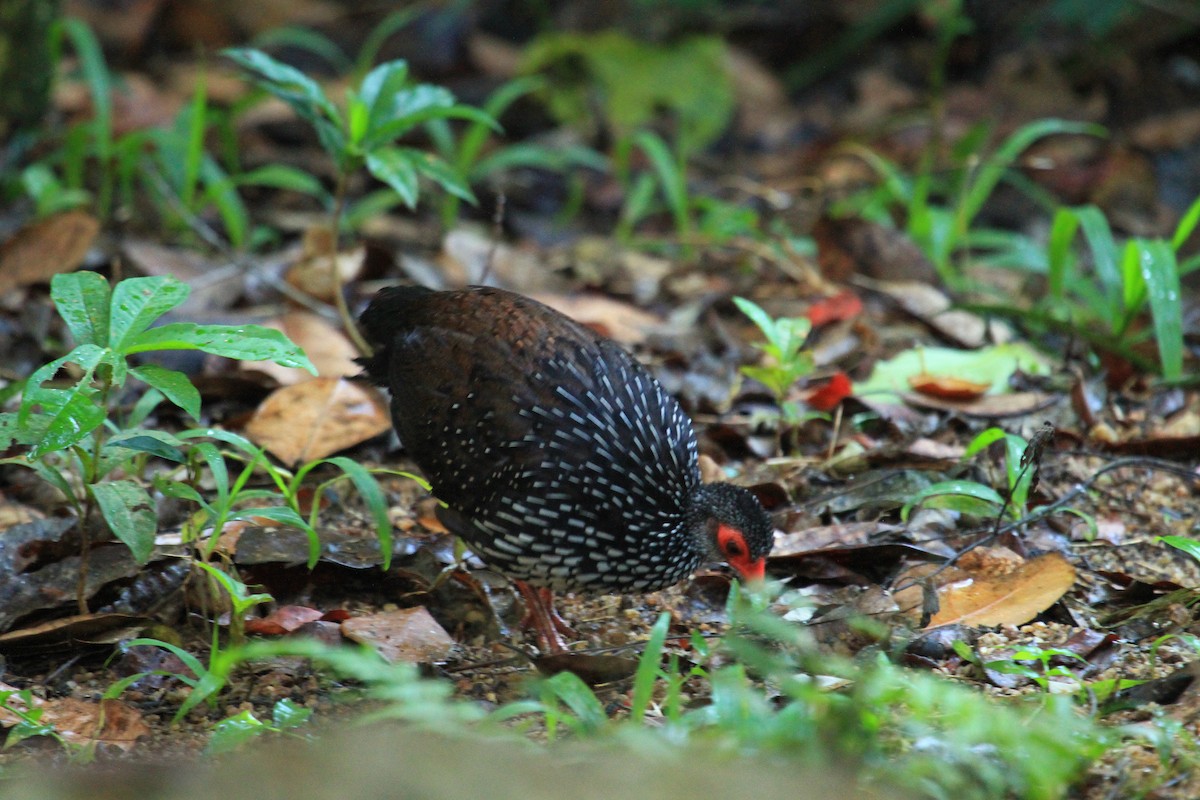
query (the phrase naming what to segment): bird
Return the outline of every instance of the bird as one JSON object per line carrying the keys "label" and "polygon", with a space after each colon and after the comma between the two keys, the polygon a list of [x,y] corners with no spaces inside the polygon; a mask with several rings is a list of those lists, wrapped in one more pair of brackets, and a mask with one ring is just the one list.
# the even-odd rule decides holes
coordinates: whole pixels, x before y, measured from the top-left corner
{"label": "bird", "polygon": [[392,421],[401,443],[443,505],[436,512],[443,525],[494,570],[511,579],[527,604],[524,623],[534,628],[543,651],[560,652],[566,648],[559,634],[571,631],[553,610],[555,592],[610,594],[655,591],[680,582],[705,561],[725,561],[747,582],[762,581],[774,531],[769,514],[750,490],[728,483],[702,483],[692,421],[646,367],[618,344],[532,298],[503,289],[477,286],[438,291],[421,286],[394,286],[379,291],[358,319],[374,353],[359,359],[367,379],[389,390]]}

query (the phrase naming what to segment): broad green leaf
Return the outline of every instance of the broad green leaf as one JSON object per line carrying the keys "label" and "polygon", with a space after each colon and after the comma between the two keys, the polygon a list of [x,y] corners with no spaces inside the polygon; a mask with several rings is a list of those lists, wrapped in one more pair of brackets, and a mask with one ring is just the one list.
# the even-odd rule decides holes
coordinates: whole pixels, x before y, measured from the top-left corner
{"label": "broad green leaf", "polygon": [[268,731],[268,727],[254,716],[250,710],[243,710],[237,714],[222,720],[214,725],[204,752],[207,757],[232,752],[247,742]]}
{"label": "broad green leaf", "polygon": [[1002,439],[1007,435],[1003,429],[994,427],[985,430],[974,437],[966,449],[963,456],[964,460],[968,459],[989,446],[993,443]]}
{"label": "broad green leaf", "polygon": [[77,345],[90,344],[105,348],[109,343],[110,290],[108,281],[97,273],[86,271],[54,275],[51,281],[51,296],[59,314],[63,318]]}
{"label": "broad green leaf", "polygon": [[413,150],[397,148],[384,148],[368,152],[365,164],[372,175],[392,188],[410,209],[415,209],[419,195],[419,176],[418,167],[412,155]]}
{"label": "broad green leaf", "polygon": [[22,421],[16,412],[0,413],[0,451],[6,450],[14,444],[25,446],[32,446],[43,438],[52,418],[43,414],[31,413]]}
{"label": "broad green leaf", "polygon": [[195,419],[199,419],[201,400],[199,392],[184,373],[151,364],[132,368],[130,371],[133,376],[159,391],[164,396]]}
{"label": "broad green leaf", "polygon": [[250,72],[253,80],[269,92],[287,103],[303,118],[311,122],[322,116],[329,120],[340,122],[340,116],[336,108],[316,82],[299,70],[276,60],[261,51],[248,48],[235,48],[222,51],[225,55]]}
{"label": "broad green leaf", "polygon": [[126,355],[155,350],[199,350],[221,356],[241,360],[268,360],[285,366],[305,368],[315,375],[317,371],[300,348],[289,340],[280,331],[256,325],[231,326],[221,325],[201,325],[183,322],[171,323],[146,330],[134,337],[124,348]]}
{"label": "broad green leaf", "polygon": [[869,379],[854,386],[854,393],[857,397],[867,393],[882,395],[911,391],[907,378],[923,373],[938,375],[950,375],[973,381],[991,383],[991,392],[1009,392],[1009,378],[1017,368],[1029,374],[1044,375],[1050,372],[1052,361],[1026,343],[1014,342],[969,351],[938,347],[916,348],[901,353],[889,360],[877,363]]}
{"label": "broad green leaf", "polygon": [[298,727],[306,723],[312,717],[313,709],[302,706],[287,698],[283,698],[276,703],[272,710],[272,720],[275,726],[283,730]]}
{"label": "broad green leaf", "polygon": [[1183,552],[1190,556],[1195,560],[1200,561],[1200,542],[1186,537],[1178,536],[1162,536],[1155,539],[1156,542],[1162,542]]}
{"label": "broad green leaf", "polygon": [[420,173],[431,179],[449,193],[472,204],[477,204],[476,198],[467,184],[447,163],[433,154],[420,151],[416,151],[415,158]]}
{"label": "broad green leaf", "polygon": [[176,307],[185,301],[190,292],[188,285],[170,277],[153,276],[124,279],[118,283],[112,294],[110,318],[112,346],[117,352],[125,354],[130,343],[166,312]]}
{"label": "broad green leaf", "polygon": [[[78,346],[70,353],[38,369],[29,378],[18,414],[18,425],[25,425],[34,405],[41,406],[48,420],[43,436],[30,451],[30,458],[39,458],[46,453],[66,448],[82,440],[104,421],[107,412],[94,401],[99,392],[92,384],[92,376],[95,368],[110,352],[90,344]],[[85,369],[84,374],[77,383],[66,389],[45,388],[41,384],[53,377],[66,362],[78,363]]]}
{"label": "broad green leaf", "polygon": [[916,493],[912,498],[901,510],[901,518],[907,520],[912,509],[921,506],[950,509],[978,516],[996,512],[1004,503],[1003,498],[991,487],[972,481],[956,480],[935,483]]}
{"label": "broad green leaf", "polygon": [[752,301],[739,296],[734,296],[733,301],[740,311],[752,321],[767,338],[771,338],[775,325],[775,320],[763,309]]}
{"label": "broad green leaf", "polygon": [[306,170],[282,164],[268,164],[231,177],[229,180],[234,184],[240,186],[257,186],[275,188],[302,193],[319,199],[327,204],[332,198],[322,182]]}
{"label": "broad green leaf", "polygon": [[1140,242],[1139,265],[1148,296],[1164,377],[1169,380],[1176,380],[1181,377],[1183,358],[1183,311],[1181,303],[1182,288],[1175,253],[1167,241],[1155,239]]}
{"label": "broad green leaf", "polygon": [[[463,119],[485,125],[498,132],[500,128],[499,124],[487,114],[474,107],[457,104],[431,104],[425,107],[399,114],[375,127],[370,129],[361,146],[368,151],[390,143],[412,130],[433,120],[444,119]],[[416,89],[427,88],[431,96],[444,91],[437,87],[415,87]],[[453,101],[452,94],[449,99]]]}
{"label": "broad green leaf", "polygon": [[183,463],[187,460],[182,450],[183,442],[167,432],[150,429],[133,429],[115,434],[105,442],[105,449],[131,450],[148,453],[178,463]]}
{"label": "broad green leaf", "polygon": [[138,563],[146,563],[152,554],[157,526],[157,516],[153,502],[143,488],[133,481],[122,480],[101,482],[90,486],[90,490],[103,516],[114,535],[128,547]]}
{"label": "broad green leaf", "polygon": [[368,130],[383,123],[394,97],[402,92],[409,75],[408,63],[401,59],[378,64],[363,79],[357,94],[368,114]]}

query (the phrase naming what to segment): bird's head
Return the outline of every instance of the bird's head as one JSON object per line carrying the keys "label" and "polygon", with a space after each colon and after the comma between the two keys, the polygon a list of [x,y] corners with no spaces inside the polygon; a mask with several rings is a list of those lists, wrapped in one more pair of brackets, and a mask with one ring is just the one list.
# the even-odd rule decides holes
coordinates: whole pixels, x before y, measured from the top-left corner
{"label": "bird's head", "polygon": [[768,514],[756,497],[744,488],[725,483],[714,483],[702,485],[696,496],[696,513],[703,518],[704,537],[711,557],[728,563],[746,582],[760,582],[765,576],[765,560],[773,545],[774,527]]}

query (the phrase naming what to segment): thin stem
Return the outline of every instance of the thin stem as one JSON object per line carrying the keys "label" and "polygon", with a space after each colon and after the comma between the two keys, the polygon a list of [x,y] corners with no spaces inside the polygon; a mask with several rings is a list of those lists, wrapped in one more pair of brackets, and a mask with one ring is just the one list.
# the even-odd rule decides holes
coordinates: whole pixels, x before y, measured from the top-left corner
{"label": "thin stem", "polygon": [[360,353],[365,356],[373,355],[373,349],[364,339],[358,329],[355,321],[351,315],[344,296],[340,273],[338,267],[337,255],[341,221],[345,211],[348,177],[345,173],[339,175],[336,188],[334,209],[330,224],[329,263],[330,273],[336,307],[345,332]]}

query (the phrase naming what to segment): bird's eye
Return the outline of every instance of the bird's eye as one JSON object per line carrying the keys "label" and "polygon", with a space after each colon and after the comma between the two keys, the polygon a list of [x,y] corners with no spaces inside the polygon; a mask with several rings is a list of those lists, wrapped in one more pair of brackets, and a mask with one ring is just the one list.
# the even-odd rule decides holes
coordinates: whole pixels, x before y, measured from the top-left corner
{"label": "bird's eye", "polygon": [[731,541],[726,546],[726,554],[731,557],[736,557],[742,555],[742,549],[739,543]]}

